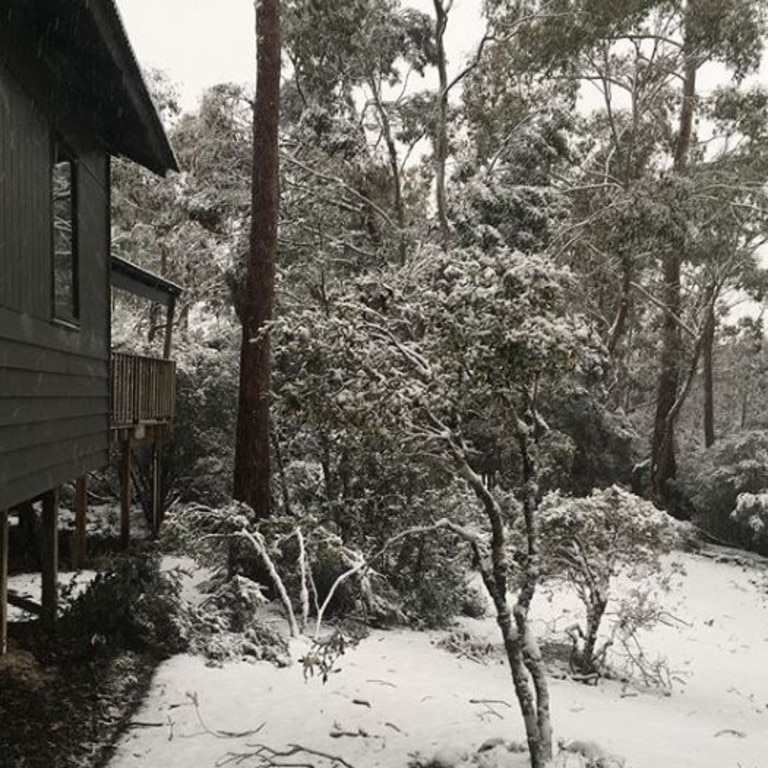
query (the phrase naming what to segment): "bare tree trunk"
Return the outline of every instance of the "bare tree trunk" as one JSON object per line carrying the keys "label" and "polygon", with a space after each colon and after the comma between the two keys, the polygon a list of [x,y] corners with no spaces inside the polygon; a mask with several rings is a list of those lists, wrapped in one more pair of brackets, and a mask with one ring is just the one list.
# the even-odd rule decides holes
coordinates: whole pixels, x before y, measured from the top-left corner
{"label": "bare tree trunk", "polygon": [[269,394],[271,382],[270,346],[267,326],[273,315],[275,265],[277,250],[277,230],[279,195],[278,129],[280,106],[281,43],[280,0],[258,0],[256,4],[257,78],[253,128],[253,163],[250,246],[241,321],[243,327],[240,363],[240,383],[234,478],[234,497],[252,507],[260,518],[270,515],[270,437]]}
{"label": "bare tree trunk", "polygon": [[747,428],[748,420],[749,391],[749,384],[746,384],[743,391],[740,416],[740,430],[743,431]]}
{"label": "bare tree trunk", "polygon": [[435,142],[434,153],[437,212],[441,238],[443,248],[447,250],[450,242],[450,232],[447,213],[446,192],[446,167],[448,151],[447,124],[448,94],[447,61],[444,42],[444,38],[451,2],[446,6],[442,0],[433,0],[436,14],[435,36],[437,51],[437,65],[439,81],[439,90],[437,98],[437,123],[435,131]]}
{"label": "bare tree trunk", "polygon": [[407,246],[405,238],[406,217],[405,212],[405,207],[402,195],[402,186],[398,153],[392,130],[390,119],[382,100],[378,82],[371,76],[369,82],[381,124],[382,132],[387,148],[388,159],[392,180],[392,186],[396,219],[398,227],[398,250],[400,262],[403,266],[407,258]]}
{"label": "bare tree trunk", "polygon": [[630,308],[632,277],[632,264],[631,259],[628,254],[623,253],[621,259],[622,279],[621,281],[619,306],[613,323],[609,331],[609,335],[607,343],[607,348],[609,355],[614,356],[621,340],[625,334],[627,327],[627,320]]}
{"label": "bare tree trunk", "polygon": [[670,248],[663,258],[663,301],[666,308],[663,324],[660,368],[657,380],[656,403],[652,449],[652,474],[654,495],[662,502],[665,498],[666,482],[676,477],[676,462],[674,448],[674,421],[669,422],[667,418],[677,398],[679,379],[680,350],[681,346],[680,331],[676,318],[680,315],[680,260],[678,255]]}
{"label": "bare tree trunk", "polygon": [[576,656],[575,661],[579,672],[590,674],[597,672],[598,665],[595,656],[599,629],[607,607],[607,597],[604,593],[597,590],[591,590],[586,620],[586,629],[583,649]]}
{"label": "bare tree trunk", "polygon": [[[660,368],[657,383],[656,407],[652,445],[652,476],[654,496],[662,503],[667,499],[667,483],[676,477],[676,465],[674,441],[674,417],[668,418],[676,402],[680,376],[681,339],[679,325],[675,319],[680,316],[681,302],[680,279],[682,255],[681,244],[671,242],[662,255],[663,288],[662,299],[666,309],[663,328]],[[679,128],[674,157],[674,170],[678,173],[683,173],[687,166],[691,143],[695,108],[697,64],[694,53],[688,52],[684,73],[683,94]]]}
{"label": "bare tree trunk", "polygon": [[510,608],[508,593],[508,573],[509,569],[506,534],[503,514],[498,502],[480,476],[470,466],[457,442],[453,446],[454,460],[459,471],[482,504],[491,529],[490,562],[482,557],[477,547],[475,551],[483,581],[493,602],[509,665],[514,687],[524,724],[532,768],[545,768],[552,755],[552,730],[548,688],[543,663],[536,639],[530,628],[529,609],[539,578],[538,524],[536,519],[538,471],[527,434],[521,433],[519,437],[525,487],[524,512],[526,540],[525,562],[522,583],[514,605]]}
{"label": "bare tree trunk", "polygon": [[710,447],[716,441],[714,410],[714,390],[713,379],[714,375],[713,354],[715,331],[715,323],[714,304],[710,302],[708,306],[703,333],[702,345],[703,371],[703,407],[704,433],[705,447]]}

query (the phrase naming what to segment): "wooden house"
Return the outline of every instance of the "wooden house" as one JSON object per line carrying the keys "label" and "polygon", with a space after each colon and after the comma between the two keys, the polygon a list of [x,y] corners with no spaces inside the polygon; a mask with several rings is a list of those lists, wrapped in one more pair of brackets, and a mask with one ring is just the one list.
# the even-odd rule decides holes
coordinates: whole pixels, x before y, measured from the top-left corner
{"label": "wooden house", "polygon": [[170,325],[179,287],[110,255],[110,156],[124,156],[161,175],[178,166],[143,80],[113,0],[0,0],[0,654],[6,646],[8,531],[9,513],[42,503],[43,614],[55,618],[57,557],[57,487],[78,478],[78,509],[84,508],[84,475],[107,464],[111,441],[157,437],[173,416],[175,373],[172,361],[110,355],[110,292],[113,285],[167,305]]}

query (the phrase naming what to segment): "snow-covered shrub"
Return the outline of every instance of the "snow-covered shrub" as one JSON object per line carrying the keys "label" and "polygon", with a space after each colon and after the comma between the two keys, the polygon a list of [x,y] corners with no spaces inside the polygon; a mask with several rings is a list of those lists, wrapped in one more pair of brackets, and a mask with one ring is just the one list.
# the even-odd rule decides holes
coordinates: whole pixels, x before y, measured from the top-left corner
{"label": "snow-covered shrub", "polygon": [[85,652],[91,652],[98,649],[125,648],[151,651],[165,655],[184,651],[188,645],[189,629],[189,617],[180,595],[182,586],[172,572],[162,572],[157,558],[143,555],[117,558],[108,571],[98,574],[85,591],[72,599],[66,607],[61,622],[63,633]]}
{"label": "snow-covered shrub", "polygon": [[660,570],[660,554],[670,551],[676,540],[676,529],[668,516],[650,503],[616,486],[593,492],[590,496],[577,498],[564,496],[557,492],[548,494],[541,502],[539,513],[543,572],[549,577],[560,579],[573,586],[586,611],[584,623],[569,629],[572,646],[572,665],[579,672],[589,674],[602,671],[607,643],[598,648],[598,636],[610,597],[611,581],[622,569],[636,579],[647,579]]}
{"label": "snow-covered shrub", "polygon": [[[335,285],[326,284],[317,307],[306,303],[271,328],[275,354],[286,374],[278,390],[280,409],[290,419],[312,429],[321,448],[343,446],[348,453],[384,444],[401,457],[399,467],[418,466],[428,488],[457,482],[471,501],[468,507],[430,508],[407,535],[448,533],[465,544],[496,610],[532,753],[532,764],[542,767],[551,753],[551,735],[544,670],[528,616],[539,575],[537,509],[539,501],[538,442],[547,429],[540,405],[565,381],[591,381],[601,376],[606,358],[595,332],[571,302],[572,274],[542,256],[503,249],[423,247],[405,263]],[[498,488],[518,494],[525,537],[516,552],[510,552],[506,510],[493,493]],[[384,535],[405,534],[401,520],[388,515]],[[510,597],[508,573],[514,556],[520,581]],[[346,472],[336,479],[351,485],[355,478]]]}
{"label": "snow-covered shrub", "polygon": [[753,542],[764,547],[768,544],[768,491],[756,494],[748,493],[740,493],[737,499],[736,506],[731,514],[731,518],[753,532]]}
{"label": "snow-covered shrub", "polygon": [[211,609],[223,622],[222,628],[234,632],[243,632],[254,623],[258,610],[266,604],[267,600],[264,595],[264,587],[256,582],[240,575],[236,575],[218,585],[203,603],[204,609]]}
{"label": "snow-covered shrub", "polygon": [[367,567],[362,553],[345,545],[340,537],[312,516],[299,517],[281,516],[259,519],[251,509],[238,502],[219,508],[197,506],[171,512],[168,522],[175,538],[206,563],[226,574],[228,579],[244,576],[252,582],[263,585],[266,598],[280,600],[294,635],[311,619],[319,625],[323,617],[346,615],[353,612],[364,615],[372,624],[388,624],[403,618],[391,590],[372,567]]}
{"label": "snow-covered shrub", "polygon": [[227,580],[224,574],[217,574],[203,587],[208,596],[193,610],[194,618],[190,640],[190,651],[204,655],[210,664],[218,664],[228,660],[266,660],[281,666],[287,666],[290,662],[290,656],[285,638],[279,629],[260,617],[267,602],[261,585],[240,575]]}
{"label": "snow-covered shrub", "polygon": [[[754,526],[756,519],[752,513],[738,511],[738,499],[741,494],[762,494],[768,487],[768,431],[756,430],[738,434],[725,438],[694,457],[690,466],[684,474],[682,484],[690,496],[696,509],[696,522],[704,529],[718,538],[748,547],[755,547],[759,551],[768,552],[768,537],[756,536]],[[755,505],[749,501],[750,509]]]}

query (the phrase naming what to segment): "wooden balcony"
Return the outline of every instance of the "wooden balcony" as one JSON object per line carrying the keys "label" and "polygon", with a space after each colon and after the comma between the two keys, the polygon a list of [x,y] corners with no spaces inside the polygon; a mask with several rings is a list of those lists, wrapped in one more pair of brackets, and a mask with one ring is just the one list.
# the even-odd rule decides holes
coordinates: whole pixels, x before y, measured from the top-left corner
{"label": "wooden balcony", "polygon": [[110,425],[113,430],[135,429],[141,427],[153,427],[169,425],[175,414],[176,374],[175,362],[171,360],[147,357],[113,352],[111,360],[111,396]]}

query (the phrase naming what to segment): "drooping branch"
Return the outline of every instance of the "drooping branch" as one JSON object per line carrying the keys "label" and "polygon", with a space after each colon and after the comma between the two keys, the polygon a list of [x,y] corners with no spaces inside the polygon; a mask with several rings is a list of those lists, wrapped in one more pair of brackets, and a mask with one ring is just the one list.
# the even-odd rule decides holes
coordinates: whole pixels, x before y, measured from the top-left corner
{"label": "drooping branch", "polygon": [[263,562],[277,591],[288,619],[291,636],[296,638],[300,634],[293,607],[284,584],[268,552],[263,536],[259,532],[253,533],[245,528],[241,528],[233,533],[236,537],[244,539],[250,543]]}
{"label": "drooping branch", "polygon": [[338,576],[331,586],[325,599],[317,612],[315,634],[317,638],[321,629],[324,615],[330,603],[338,588],[352,577],[371,568],[380,559],[396,544],[406,538],[412,536],[435,532],[439,530],[448,530],[464,539],[475,547],[480,547],[486,544],[482,535],[478,532],[460,525],[447,518],[443,518],[428,525],[411,527],[393,536],[386,541],[379,550],[367,558],[359,555],[356,563],[347,570]]}

